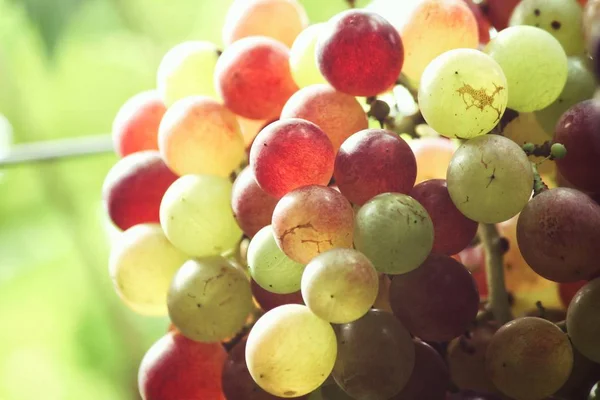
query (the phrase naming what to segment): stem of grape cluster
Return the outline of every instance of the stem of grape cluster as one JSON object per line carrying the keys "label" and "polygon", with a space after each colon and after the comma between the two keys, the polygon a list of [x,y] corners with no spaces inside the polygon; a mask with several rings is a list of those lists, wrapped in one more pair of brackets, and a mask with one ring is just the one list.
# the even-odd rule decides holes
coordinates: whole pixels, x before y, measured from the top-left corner
{"label": "stem of grape cluster", "polygon": [[488,305],[495,318],[500,324],[504,324],[512,319],[509,302],[509,298],[505,284],[503,262],[503,255],[504,251],[500,235],[495,224],[480,224],[479,230],[479,234],[486,253],[486,267],[488,291],[489,293],[488,298],[489,300]]}

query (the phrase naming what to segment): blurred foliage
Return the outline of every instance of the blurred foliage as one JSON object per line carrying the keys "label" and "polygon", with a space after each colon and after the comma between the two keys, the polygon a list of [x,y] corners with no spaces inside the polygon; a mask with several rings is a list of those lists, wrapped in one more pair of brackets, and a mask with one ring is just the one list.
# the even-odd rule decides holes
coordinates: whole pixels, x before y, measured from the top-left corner
{"label": "blurred foliage", "polygon": [[[138,363],[149,346],[166,331],[167,319],[138,317],[122,305],[113,291],[107,272],[107,257],[112,228],[104,218],[99,192],[105,175],[116,159],[113,154],[0,169],[0,389],[0,400],[79,400],[138,399],[136,378]],[[109,132],[114,115],[122,103],[134,93],[154,87],[156,66],[166,50],[180,41],[191,39],[211,40],[220,45],[220,27],[230,0],[0,0],[0,110],[14,126],[14,140],[18,143]],[[303,0],[312,22],[323,21],[347,7],[344,0]]]}

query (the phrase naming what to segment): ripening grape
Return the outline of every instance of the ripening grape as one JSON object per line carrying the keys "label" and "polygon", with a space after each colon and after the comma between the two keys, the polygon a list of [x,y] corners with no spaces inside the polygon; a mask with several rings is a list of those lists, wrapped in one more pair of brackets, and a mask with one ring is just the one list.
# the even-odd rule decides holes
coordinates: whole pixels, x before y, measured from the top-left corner
{"label": "ripening grape", "polygon": [[432,248],[434,237],[434,230],[432,222],[426,210],[415,200],[407,195],[396,193],[384,193],[373,198],[363,205],[356,215],[354,234],[354,243],[356,248],[368,257],[379,272],[390,274],[404,274],[417,268],[428,256]]}
{"label": "ripening grape", "polygon": [[537,273],[546,278],[558,282],[572,282],[593,277],[600,272],[600,265],[598,261],[598,245],[600,238],[600,207],[593,200],[583,193],[573,189],[563,188],[557,188],[540,193],[530,201],[519,216],[517,228],[517,238],[520,250],[525,260]]}
{"label": "ripening grape", "polygon": [[167,304],[171,321],[182,334],[191,339],[204,342],[211,342],[220,341],[237,333],[243,326],[253,307],[252,296],[249,282],[244,272],[233,265],[227,260],[219,256],[212,256],[188,261],[178,270],[173,279],[168,295]]}
{"label": "ripening grape", "polygon": [[176,248],[169,242],[159,224],[141,224],[132,227],[122,233],[111,249],[109,261],[109,274],[117,292],[127,305],[135,311],[145,315],[167,315],[166,303],[167,293],[172,279],[175,273],[188,259],[187,255]]}
{"label": "ripening grape", "polygon": [[267,193],[278,198],[295,189],[304,186],[314,184],[327,185],[333,173],[335,158],[333,146],[325,133],[317,126],[311,122],[300,119],[292,118],[275,122],[264,128],[255,139],[250,152],[250,164],[253,169],[258,184]]}
{"label": "ripening grape", "polygon": [[238,116],[237,118],[244,141],[246,148],[246,152],[248,153],[253,142],[255,138],[262,129],[271,122],[267,120],[260,120],[250,119]]}
{"label": "ripening grape", "polygon": [[207,96],[219,100],[213,84],[213,77],[220,51],[214,44],[206,41],[187,41],[177,45],[168,51],[163,58],[158,68],[157,77],[157,88],[165,105],[169,107],[178,100],[188,96],[196,95]]}
{"label": "ripening grape", "polygon": [[326,84],[309,85],[298,91],[288,100],[281,113],[281,119],[292,118],[300,118],[314,123],[329,137],[336,152],[344,141],[353,134],[369,127],[365,112],[355,97],[338,91]]}
{"label": "ripening grape", "polygon": [[567,314],[567,330],[574,346],[587,358],[597,363],[600,363],[600,318],[598,318],[598,305],[600,301],[600,279],[597,278],[591,281],[581,288],[570,303]]}
{"label": "ripening grape", "polygon": [[485,4],[486,4],[486,15],[492,24],[499,32],[508,26],[510,18],[515,7],[519,4],[521,0],[487,0]]}
{"label": "ripening grape", "polygon": [[336,190],[323,186],[311,185],[299,188],[285,195],[278,203],[273,213],[272,222],[272,227],[278,245],[288,257],[300,263],[307,264],[316,256],[332,248],[352,248],[353,239],[354,213],[351,205],[345,197]]}
{"label": "ripening grape", "polygon": [[508,107],[519,112],[530,112],[540,110],[547,107],[557,99],[562,91],[566,82],[568,73],[568,64],[565,52],[559,42],[550,34],[542,29],[530,26],[515,26],[503,30],[487,45],[485,50],[501,67],[506,77],[508,85]]}
{"label": "ripening grape", "polygon": [[178,248],[191,256],[200,257],[219,254],[233,248],[241,238],[242,233],[235,220],[230,207],[232,185],[227,179],[210,175],[187,175],[178,179],[166,192],[160,206],[160,221],[167,238]]}
{"label": "ripening grape", "polygon": [[302,276],[302,295],[307,306],[314,314],[329,322],[339,324],[351,322],[363,316],[373,305],[378,293],[378,287],[379,277],[371,262],[361,253],[352,249],[332,249],[313,258],[307,266]]}
{"label": "ripening grape", "polygon": [[448,256],[432,253],[418,268],[410,272],[393,277],[390,289],[390,303],[394,313],[412,334],[424,340],[437,341],[448,341],[462,334],[474,319],[479,307],[479,296],[475,282],[467,269],[459,262]]}
{"label": "ripening grape", "polygon": [[417,166],[415,157],[409,145],[401,138],[393,132],[381,129],[366,129],[354,134],[344,141],[336,157],[334,172],[335,181],[342,193],[354,204],[361,205],[377,195],[385,192],[408,193],[414,184],[417,173]]}
{"label": "ripening grape", "polygon": [[245,148],[239,125],[234,114],[215,100],[202,96],[190,96],[178,101],[169,108],[165,114],[160,125],[158,138],[160,152],[167,165],[174,171],[180,175],[193,174],[206,174],[227,177],[241,164],[245,156]]}
{"label": "ripening grape", "polygon": [[479,43],[484,45],[488,43],[490,39],[491,22],[490,22],[477,1],[479,0],[464,0],[473,14],[476,19],[478,27],[479,39]]}
{"label": "ripening grape", "polygon": [[511,140],[498,135],[484,135],[468,141],[456,150],[447,171],[447,186],[452,200],[456,206],[464,215],[473,220],[484,223],[498,223],[509,219],[520,212],[527,203],[531,195],[533,184],[533,172],[530,162],[520,146]]}
{"label": "ripening grape", "polygon": [[417,164],[417,174],[416,183],[420,183],[426,180],[433,179],[445,179],[448,167],[457,146],[451,141],[442,137],[422,137],[415,140],[411,140],[409,144],[415,156]]}
{"label": "ripening grape", "polygon": [[236,114],[249,119],[265,119],[269,120],[278,117],[284,104],[293,93],[298,89],[292,78],[289,65],[289,51],[285,46],[276,40],[265,37],[249,37],[240,40],[227,47],[219,59],[215,68],[214,82],[219,96],[223,99],[224,105]]}
{"label": "ripening grape", "polygon": [[262,316],[253,327],[248,337],[246,347],[246,362],[250,373],[256,382],[261,388],[274,395],[281,397],[297,397],[307,394],[319,387],[326,379],[331,372],[336,361],[337,347],[335,334],[330,324],[314,315],[307,307],[295,304],[290,304],[275,308]]}
{"label": "ripening grape", "polygon": [[269,311],[282,305],[291,304],[304,304],[301,292],[299,291],[288,294],[277,294],[264,289],[257,283],[252,280],[251,283],[252,294],[256,302],[264,311]]}
{"label": "ripening grape", "polygon": [[223,367],[228,354],[220,343],[202,343],[188,339],[179,333],[171,331],[156,342],[148,351],[141,362],[138,375],[138,385],[142,400],[190,399],[225,400],[222,391],[221,380]]}
{"label": "ripening grape", "polygon": [[308,24],[308,20],[305,10],[297,0],[236,0],[229,6],[222,29],[224,44],[229,45],[240,39],[251,36],[266,36],[277,40],[290,47],[298,35]]}
{"label": "ripening grape", "polygon": [[577,4],[575,0],[522,0],[514,10],[509,22],[511,26],[524,25],[535,26],[545,30],[554,36],[560,43],[568,55],[583,55],[584,51],[584,41],[582,29],[582,10],[581,6]]}
{"label": "ripening grape", "polygon": [[163,196],[171,184],[178,178],[165,164],[157,151],[148,150],[131,154],[118,161],[107,174],[102,189],[102,198],[109,217],[118,228],[125,230],[135,225],[145,223],[159,223],[159,209]]}
{"label": "ripening grape", "polygon": [[297,37],[290,49],[289,60],[292,75],[296,84],[301,88],[315,84],[328,83],[320,71],[317,64],[315,50],[318,37],[324,27],[324,23],[319,23],[310,26],[303,30]]}
{"label": "ripening grape", "polygon": [[567,381],[555,395],[556,398],[563,399],[588,399],[588,396],[593,387],[600,379],[600,364],[593,362],[578,351],[576,347],[573,347],[573,354],[574,358],[572,371]]}
{"label": "ripening grape", "polygon": [[456,49],[444,53],[432,61],[424,71],[420,82],[418,98],[421,111],[427,123],[437,132],[444,136],[467,139],[486,134],[496,126],[505,111],[508,99],[507,81],[501,68],[493,58],[477,50],[467,49]]}
{"label": "ripening grape", "polygon": [[157,140],[159,124],[166,110],[166,108],[159,96],[157,91],[153,90],[139,93],[127,100],[119,110],[113,122],[112,129],[112,137],[116,153],[121,157],[137,152],[147,150],[158,150],[158,142]]}
{"label": "ripening grape", "polygon": [[247,256],[250,273],[254,281],[266,290],[279,294],[287,294],[300,291],[301,280],[305,265],[292,260],[279,248],[275,239],[272,227],[269,225],[261,229],[253,238],[250,243]]}
{"label": "ripening grape", "polygon": [[317,62],[321,73],[333,87],[342,92],[355,96],[374,96],[391,88],[399,77],[404,59],[404,53],[401,39],[394,27],[383,16],[364,10],[351,9],[340,13],[328,21],[319,35],[316,47]]}
{"label": "ripening grape", "polygon": [[392,314],[379,310],[371,310],[365,315],[356,321],[338,326],[336,332],[338,348],[338,354],[333,371],[333,376],[337,384],[354,399],[386,400],[400,392],[407,384],[415,364],[415,346],[408,331]]}
{"label": "ripening grape", "polygon": [[573,365],[573,352],[567,336],[554,324],[544,319],[533,317],[523,317],[510,322],[500,328],[494,335],[487,349],[486,356],[486,369],[494,384],[500,391],[509,396],[518,399],[542,400],[553,394],[567,381]]}

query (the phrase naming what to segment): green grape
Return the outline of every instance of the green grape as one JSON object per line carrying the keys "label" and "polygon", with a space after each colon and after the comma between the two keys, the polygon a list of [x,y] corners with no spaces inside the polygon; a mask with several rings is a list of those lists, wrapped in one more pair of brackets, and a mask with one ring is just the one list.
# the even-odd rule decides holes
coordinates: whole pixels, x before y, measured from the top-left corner
{"label": "green grape", "polygon": [[300,288],[302,276],[305,266],[288,258],[278,246],[275,239],[271,225],[268,225],[260,230],[252,239],[249,246],[247,256],[248,264],[251,276],[261,287],[270,292],[280,294],[286,294],[297,292]]}
{"label": "green grape", "polygon": [[352,322],[363,316],[371,307],[377,299],[379,278],[377,273],[369,259],[358,251],[351,249],[333,249],[317,256],[308,264],[302,277],[302,295],[305,303],[311,311],[321,318],[329,322],[338,324]]}
{"label": "green grape", "polygon": [[213,82],[214,71],[220,52],[214,44],[204,41],[189,41],[178,44],[166,53],[159,66],[157,74],[157,88],[167,108],[178,100],[191,95],[205,95],[219,101]]}
{"label": "green grape", "polygon": [[499,135],[485,135],[466,142],[456,151],[448,168],[447,175],[447,186],[452,200],[458,209],[467,217],[478,222],[489,223],[498,223],[509,219],[519,213],[527,203],[531,196],[533,185],[533,171],[527,156],[519,145],[511,140]]}
{"label": "green grape", "polygon": [[584,40],[582,28],[582,9],[576,0],[522,0],[514,10],[510,19],[509,26],[528,25],[535,26],[547,31],[555,37],[560,43],[568,55],[583,55],[584,51]]}
{"label": "green grape", "polygon": [[129,307],[140,314],[149,315],[167,315],[166,303],[167,293],[172,279],[177,270],[184,264],[188,257],[169,242],[159,224],[140,224],[132,227],[122,233],[111,249],[109,261],[109,273],[118,294]]}
{"label": "green grape", "polygon": [[590,99],[594,96],[596,85],[596,81],[594,75],[587,67],[585,63],[582,59],[575,57],[568,58],[568,73],[567,82],[558,98],[549,106],[535,113],[536,118],[545,131],[549,134],[553,135],[558,121],[564,112],[579,102]]}
{"label": "green grape", "polygon": [[327,83],[326,79],[322,75],[317,65],[315,54],[315,49],[318,36],[325,24],[319,23],[310,26],[303,30],[296,38],[290,50],[289,60],[292,76],[296,84],[301,88],[314,84]]}
{"label": "green grape", "polygon": [[253,308],[253,303],[250,283],[243,271],[221,256],[213,256],[187,261],[178,271],[175,275],[168,293],[167,305],[170,319],[177,329],[185,336],[193,340],[204,342],[217,342],[232,336],[241,330],[249,314]]}
{"label": "green grape", "polygon": [[294,304],[288,304],[276,308],[263,315],[255,324],[248,337],[246,347],[246,360],[249,372],[258,385],[266,391],[276,396],[287,398],[292,397],[298,397],[309,393],[318,388],[327,378],[333,369],[337,353],[337,343],[335,334],[330,324],[314,315],[306,306]]}
{"label": "green grape", "polygon": [[448,137],[471,138],[485,134],[492,130],[497,124],[505,111],[508,99],[507,82],[501,67],[489,56],[477,50],[469,49],[456,49],[444,53],[433,60],[426,68],[422,76],[418,94],[419,106],[426,121],[433,129],[442,135]]}
{"label": "green grape", "polygon": [[500,64],[506,76],[508,84],[508,107],[519,112],[530,112],[540,110],[550,105],[558,98],[564,87],[567,79],[568,69],[567,57],[560,43],[549,33],[539,28],[528,26],[514,26],[502,30],[487,46],[485,51]]}
{"label": "green grape", "polygon": [[597,363],[600,363],[600,319],[598,311],[598,305],[600,301],[600,277],[589,282],[578,291],[569,306],[567,313],[567,329],[573,345],[587,358]]}
{"label": "green grape", "polygon": [[416,269],[427,257],[432,249],[434,236],[432,221],[425,208],[410,196],[397,193],[383,193],[370,200],[361,207],[356,215],[354,235],[355,247],[370,259],[377,271],[388,274],[402,274]]}
{"label": "green grape", "polygon": [[235,246],[242,236],[242,232],[236,222],[230,207],[232,184],[228,179],[210,175],[186,175],[176,180],[165,193],[160,206],[160,219],[161,225],[168,239],[179,249],[191,256],[200,257],[219,254],[231,249]]}

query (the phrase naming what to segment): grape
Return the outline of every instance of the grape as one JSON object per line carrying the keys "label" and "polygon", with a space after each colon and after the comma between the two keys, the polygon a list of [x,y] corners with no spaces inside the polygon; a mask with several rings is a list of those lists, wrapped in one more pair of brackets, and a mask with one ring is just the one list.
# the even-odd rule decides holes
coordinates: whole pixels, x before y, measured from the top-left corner
{"label": "grape", "polygon": [[391,314],[378,310],[371,310],[359,320],[337,327],[337,334],[338,354],[333,371],[333,376],[337,384],[354,399],[386,400],[400,392],[407,384],[415,364],[415,346],[406,328]]}
{"label": "grape", "polygon": [[312,314],[307,307],[295,304],[290,304],[275,308],[262,316],[256,323],[250,332],[246,347],[246,360],[249,371],[253,378],[260,387],[271,394],[282,397],[297,397],[307,394],[319,387],[326,379],[332,370],[336,359],[337,349],[335,334],[331,325]]}
{"label": "grape", "polygon": [[167,165],[174,171],[180,175],[191,174],[206,174],[227,177],[241,164],[245,155],[243,138],[235,115],[216,101],[204,96],[191,96],[178,101],[169,108],[160,124],[158,140],[161,154]]}
{"label": "grape", "polygon": [[111,250],[109,261],[109,272],[116,291],[126,304],[135,311],[147,315],[167,315],[166,299],[169,286],[175,273],[188,258],[185,254],[178,250],[169,242],[158,224],[141,224],[130,228],[122,233]]}
{"label": "grape", "polygon": [[580,289],[588,282],[584,280],[579,281],[562,283],[558,285],[559,294],[561,302],[564,307],[568,307],[570,303],[579,289]]}
{"label": "grape", "polygon": [[513,11],[520,2],[522,0],[487,0],[484,7],[484,11],[486,15],[494,27],[499,31],[500,31],[507,27],[511,16]]}
{"label": "grape", "polygon": [[514,10],[509,22],[511,26],[522,25],[527,25],[539,27],[545,30],[554,36],[560,43],[568,55],[583,55],[584,51],[584,43],[582,31],[582,8],[573,0],[522,0]]}
{"label": "grape", "polygon": [[469,271],[461,264],[453,258],[433,253],[418,268],[408,273],[396,276],[392,280],[390,288],[390,303],[394,313],[412,334],[424,340],[435,341],[446,341],[457,337],[465,331],[470,323],[475,319],[479,306],[479,297],[476,285]]}
{"label": "grape", "polygon": [[188,261],[176,272],[169,291],[167,304],[170,318],[179,331],[187,337],[194,340],[206,342],[212,342],[219,341],[236,334],[243,326],[253,307],[250,284],[244,272],[234,266],[221,256],[212,256]]}
{"label": "grape", "polygon": [[517,238],[520,250],[525,260],[537,273],[546,278],[558,282],[572,282],[584,279],[588,279],[600,272],[600,265],[598,261],[598,245],[600,238],[600,207],[586,195],[573,189],[563,188],[556,188],[542,193],[535,197],[527,205],[519,217],[517,228]]}
{"label": "grape", "polygon": [[549,106],[558,98],[564,87],[567,79],[568,69],[567,57],[560,43],[550,34],[542,29],[529,26],[515,26],[503,30],[488,44],[485,50],[503,68],[508,84],[508,107],[519,112],[530,112],[540,110]]}
{"label": "grape", "polygon": [[391,279],[385,274],[379,274],[379,281],[377,297],[374,302],[373,307],[375,309],[383,310],[392,314],[392,310],[389,301],[389,288],[391,284]]}
{"label": "grape", "polygon": [[157,140],[159,124],[166,110],[165,106],[156,91],[152,90],[139,93],[127,100],[119,110],[113,122],[112,131],[112,137],[116,153],[122,158],[132,153],[147,150],[158,150],[158,144]]}
{"label": "grape", "polygon": [[368,122],[363,108],[354,97],[337,91],[328,85],[324,84],[317,84],[308,86],[298,91],[288,101],[281,112],[281,119],[292,118],[300,118],[314,123],[329,137],[336,152],[345,140],[353,134],[368,127]]}
{"label": "grape", "polygon": [[111,169],[105,179],[102,189],[102,194],[104,205],[111,220],[118,228],[125,230],[137,224],[159,222],[159,207],[164,194],[172,183],[177,180],[177,176],[163,162],[158,152],[149,150],[131,154],[118,161]]}
{"label": "grape", "polygon": [[594,279],[582,287],[576,294],[569,306],[567,314],[567,330],[574,346],[587,358],[597,363],[600,363],[600,319],[598,316],[597,308],[600,301],[600,279]]}
{"label": "grape", "polygon": [[276,205],[278,200],[262,190],[256,181],[251,167],[247,167],[240,172],[233,185],[231,203],[234,215],[238,224],[247,236],[252,237],[263,227],[270,225],[273,211]]}
{"label": "grape", "polygon": [[254,281],[268,291],[279,294],[286,294],[297,292],[300,288],[302,276],[305,266],[288,258],[281,250],[278,246],[274,236],[272,227],[269,225],[261,229],[254,237],[250,243],[248,251],[248,263],[251,275]]}
{"label": "grape", "polygon": [[329,322],[339,324],[352,322],[365,315],[374,303],[378,293],[379,277],[372,264],[362,253],[352,249],[333,249],[313,258],[304,271],[301,284],[303,299],[310,310],[316,315]]}
{"label": "grape", "polygon": [[225,106],[235,113],[243,117],[251,119],[272,119],[278,117],[283,106],[290,96],[298,89],[292,78],[288,61],[289,57],[289,50],[281,43],[266,37],[249,37],[240,40],[227,47],[217,62],[214,78],[218,94],[223,100]]}
{"label": "grape", "polygon": [[600,132],[598,128],[600,124],[600,103],[595,100],[588,100],[577,104],[567,111],[559,120],[554,137],[554,141],[563,144],[567,149],[567,154],[565,158],[556,161],[560,173],[570,182],[579,188],[595,192],[600,192],[600,146],[596,146],[600,141]]}
{"label": "grape", "polygon": [[178,179],[166,192],[160,206],[160,221],[167,238],[178,248],[191,256],[198,257],[219,254],[233,248],[241,238],[242,234],[231,211],[230,204],[232,185],[227,179],[209,175],[187,175]]}
{"label": "grape", "polygon": [[600,379],[600,365],[593,362],[585,357],[573,346],[573,354],[574,358],[572,371],[567,381],[556,394],[557,399],[586,399],[592,388]]}
{"label": "grape", "polygon": [[333,87],[342,92],[355,96],[374,96],[391,88],[399,76],[404,58],[402,42],[398,33],[388,21],[379,15],[368,11],[352,9],[338,14],[328,21],[319,36],[316,47],[317,62],[321,73]]}
{"label": "grape", "polygon": [[320,71],[317,64],[315,50],[318,37],[324,27],[324,23],[319,23],[310,26],[305,29],[299,34],[291,47],[290,52],[289,61],[292,75],[296,84],[301,88],[316,84],[327,83]]}
{"label": "grape", "polygon": [[432,248],[434,237],[434,231],[431,219],[424,208],[415,200],[409,196],[396,193],[383,193],[370,200],[361,207],[357,213],[354,232],[354,243],[357,249],[367,256],[379,272],[390,274],[404,274],[417,268],[428,256]]}
{"label": "grape", "polygon": [[415,156],[417,164],[417,174],[416,183],[420,183],[429,179],[445,179],[448,166],[456,149],[455,145],[452,141],[439,137],[422,137],[416,140],[411,140],[409,144]]}
{"label": "grape", "polygon": [[312,184],[326,185],[333,174],[335,155],[331,142],[320,128],[311,122],[295,118],[275,122],[264,128],[255,139],[250,152],[250,164],[253,169],[258,184],[267,193],[278,198],[297,188]]}
{"label": "grape", "polygon": [[468,246],[475,236],[477,230],[478,224],[464,216],[456,207],[452,201],[448,192],[446,181],[442,179],[436,179],[423,182],[415,186],[409,194],[422,205],[428,213],[432,220],[434,229],[434,239],[432,251],[443,254],[450,255],[456,254]]}
{"label": "grape", "polygon": [[405,62],[402,72],[414,82],[419,82],[424,70],[430,62],[440,55],[450,50],[461,48],[477,48],[479,41],[478,25],[474,15],[466,4],[461,0],[422,0],[406,17],[401,25],[396,25],[405,47]]}
{"label": "grape", "polygon": [[254,281],[251,281],[251,289],[255,300],[264,311],[269,311],[284,304],[304,304],[301,292],[299,291],[288,294],[277,294],[263,289],[259,284]]}
{"label": "grape", "polygon": [[448,168],[447,175],[447,186],[452,200],[458,209],[466,216],[475,221],[485,223],[497,223],[507,220],[520,212],[527,203],[531,195],[533,184],[533,171],[527,156],[519,146],[511,140],[498,135],[484,135],[468,141],[456,151]]}
{"label": "grape", "polygon": [[158,68],[157,77],[157,89],[166,106],[169,107],[177,101],[188,96],[197,95],[207,96],[214,99],[218,99],[213,82],[213,77],[220,52],[214,44],[206,41],[187,41],[177,45],[169,50],[162,59]]}
{"label": "grape", "polygon": [[202,343],[190,340],[179,333],[171,331],[156,342],[148,351],[144,357],[139,368],[138,379],[139,390],[143,400],[203,399],[218,400],[225,400],[221,388],[222,369],[227,356],[225,349],[218,343]]}
{"label": "grape", "polygon": [[419,106],[424,118],[431,127],[443,136],[467,139],[486,134],[496,126],[505,111],[508,97],[507,81],[502,70],[496,61],[484,53],[477,50],[467,49],[456,49],[444,53],[432,61],[423,72],[418,94]]}
{"label": "grape", "polygon": [[342,193],[352,202],[360,206],[378,194],[389,192],[408,193],[414,184],[417,173],[417,166],[415,157],[409,145],[395,133],[380,129],[366,129],[352,135],[343,143],[336,157],[334,172],[335,181]]}
{"label": "grape", "polygon": [[399,394],[390,400],[420,400],[424,399],[433,400],[446,400],[446,389],[450,382],[448,369],[444,361],[440,356],[437,351],[427,344],[419,340],[414,340],[415,346],[415,361],[413,371],[408,382]]}
{"label": "grape", "polygon": [[336,190],[322,186],[312,185],[299,188],[289,193],[280,200],[273,213],[272,225],[277,243],[284,253],[293,260],[305,264],[311,261],[315,256],[333,248],[352,248],[354,213],[349,202]]}
{"label": "grape", "polygon": [[304,9],[300,3],[295,0],[236,0],[229,7],[222,30],[224,44],[229,45],[240,39],[251,36],[266,36],[277,40],[290,47],[298,35],[308,25],[308,18]]}
{"label": "grape", "polygon": [[248,153],[253,142],[255,138],[262,129],[267,126],[270,122],[267,120],[258,120],[248,119],[243,117],[237,116],[237,118],[244,141],[246,148],[246,152]]}
{"label": "grape", "polygon": [[485,45],[490,41],[490,36],[491,24],[490,22],[483,12],[479,4],[475,4],[477,0],[464,0],[473,14],[476,19],[478,27],[479,39],[479,43]]}
{"label": "grape", "polygon": [[486,369],[495,386],[505,394],[511,397],[521,399],[543,399],[555,393],[567,380],[572,368],[573,360],[573,352],[567,336],[557,326],[550,322],[539,318],[531,317],[523,317],[510,322],[499,329],[494,335],[487,349],[486,358]]}

